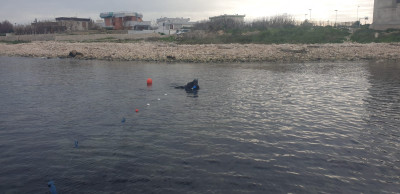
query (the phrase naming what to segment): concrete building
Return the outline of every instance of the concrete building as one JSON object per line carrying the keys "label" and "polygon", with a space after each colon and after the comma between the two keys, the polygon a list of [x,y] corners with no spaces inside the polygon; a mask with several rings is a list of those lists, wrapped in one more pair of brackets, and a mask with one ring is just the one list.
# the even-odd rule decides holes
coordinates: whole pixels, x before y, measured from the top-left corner
{"label": "concrete building", "polygon": [[149,21],[143,21],[143,15],[139,13],[135,12],[107,12],[99,14],[101,15],[99,16],[104,19],[104,27],[108,29],[121,30],[125,29],[132,30],[147,30],[151,27],[151,22]]}
{"label": "concrete building", "polygon": [[400,29],[400,0],[374,0],[374,5],[373,22],[371,26],[372,29],[379,30],[385,30],[391,28]]}
{"label": "concrete building", "polygon": [[56,17],[56,22],[61,26],[65,26],[67,31],[84,31],[89,29],[90,21],[92,20],[85,18],[66,17],[58,17],[57,19]]}
{"label": "concrete building", "polygon": [[244,22],[244,19],[245,15],[237,15],[239,14],[233,15],[229,15],[225,14],[223,15],[212,17],[209,18],[211,22],[220,21],[233,20],[237,22]]}

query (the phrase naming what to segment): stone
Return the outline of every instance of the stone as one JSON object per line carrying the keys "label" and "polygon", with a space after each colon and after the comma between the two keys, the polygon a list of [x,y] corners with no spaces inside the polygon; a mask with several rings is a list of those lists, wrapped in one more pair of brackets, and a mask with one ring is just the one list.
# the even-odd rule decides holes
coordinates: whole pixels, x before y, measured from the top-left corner
{"label": "stone", "polygon": [[70,57],[74,57],[72,58],[77,57],[83,57],[83,54],[79,52],[75,51],[77,50],[74,50],[70,51],[68,56]]}

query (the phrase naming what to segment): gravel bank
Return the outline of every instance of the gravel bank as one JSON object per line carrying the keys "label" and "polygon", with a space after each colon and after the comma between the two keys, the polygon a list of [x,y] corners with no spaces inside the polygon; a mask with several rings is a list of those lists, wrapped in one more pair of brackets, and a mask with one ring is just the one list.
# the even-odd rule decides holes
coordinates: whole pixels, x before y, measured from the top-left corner
{"label": "gravel bank", "polygon": [[300,62],[323,61],[343,61],[366,60],[400,60],[400,43],[377,43],[363,44],[353,43],[331,44],[314,44],[310,45],[292,44],[271,45],[255,44],[231,44],[187,45],[179,45],[172,43],[149,42],[127,43],[73,43],[49,41],[18,44],[10,44],[0,43],[0,55],[7,56],[14,56],[60,58],[68,57],[70,51],[75,50],[83,55],[77,56],[77,58],[88,59],[113,60],[140,61],[153,61],[200,62]]}

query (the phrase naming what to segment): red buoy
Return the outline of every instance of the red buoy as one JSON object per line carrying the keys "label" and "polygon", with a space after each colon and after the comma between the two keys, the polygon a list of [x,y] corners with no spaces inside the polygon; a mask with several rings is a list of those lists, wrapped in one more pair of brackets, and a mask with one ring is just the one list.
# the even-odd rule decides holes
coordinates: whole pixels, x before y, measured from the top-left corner
{"label": "red buoy", "polygon": [[152,85],[152,80],[153,79],[149,78],[147,80],[147,85]]}
{"label": "red buoy", "polygon": [[137,110],[136,108],[135,112],[139,112],[138,108]]}

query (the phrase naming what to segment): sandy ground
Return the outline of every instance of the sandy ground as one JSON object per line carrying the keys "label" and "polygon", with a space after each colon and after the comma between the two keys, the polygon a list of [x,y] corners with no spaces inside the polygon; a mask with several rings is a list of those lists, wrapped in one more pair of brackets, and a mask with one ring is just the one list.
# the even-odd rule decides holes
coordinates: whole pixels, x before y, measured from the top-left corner
{"label": "sandy ground", "polygon": [[19,44],[10,44],[0,43],[0,55],[5,56],[15,56],[36,57],[61,58],[68,57],[70,51],[74,50],[83,54],[75,57],[83,59],[118,60],[127,61],[153,61],[200,62],[300,62],[323,61],[346,61],[369,60],[400,60],[400,43],[377,43],[363,44],[353,43],[331,44],[313,44],[309,45],[295,44],[268,45],[260,44],[218,44],[196,45],[180,45],[172,43],[149,42],[127,43],[74,43],[51,41],[44,41]]}

